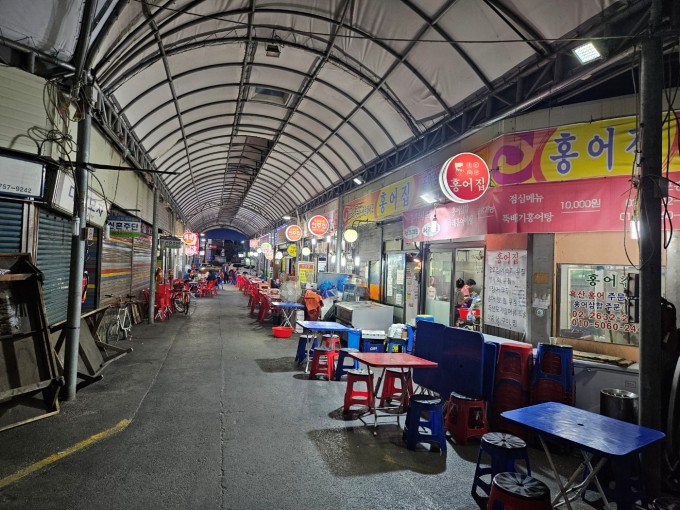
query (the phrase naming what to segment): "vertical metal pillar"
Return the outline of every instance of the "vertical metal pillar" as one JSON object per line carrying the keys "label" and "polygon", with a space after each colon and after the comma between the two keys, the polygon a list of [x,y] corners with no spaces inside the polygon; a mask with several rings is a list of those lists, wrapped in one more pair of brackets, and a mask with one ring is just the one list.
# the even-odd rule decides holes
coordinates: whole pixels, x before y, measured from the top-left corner
{"label": "vertical metal pillar", "polygon": [[335,269],[337,273],[342,272],[341,267],[342,246],[343,238],[343,234],[345,226],[344,223],[344,195],[341,195],[338,200],[338,207],[336,241],[336,267]]}
{"label": "vertical metal pillar", "polygon": [[[662,415],[661,387],[662,381],[661,322],[661,189],[667,189],[661,181],[662,151],[662,97],[663,93],[662,70],[662,42],[659,34],[662,0],[652,0],[648,34],[642,43],[640,73],[641,113],[640,125],[641,147],[641,180],[639,188],[640,218],[640,417],[641,425],[662,430],[664,419]],[[659,493],[661,476],[661,458],[659,447],[643,451],[643,463],[646,481],[650,490],[649,497]]]}
{"label": "vertical metal pillar", "polygon": [[73,220],[74,228],[71,245],[68,299],[65,346],[64,371],[66,383],[64,399],[68,401],[75,399],[76,395],[80,326],[82,281],[84,268],[85,245],[84,232],[87,222],[88,169],[85,167],[89,159],[91,126],[91,118],[90,111],[87,101],[83,101],[83,118],[78,125],[78,132],[76,165],[74,178],[75,188]]}
{"label": "vertical metal pillar", "polygon": [[159,194],[158,184],[154,178],[153,215],[151,256],[150,269],[149,305],[148,318],[149,316],[148,324],[154,324],[155,299],[156,289],[155,275],[158,241],[158,216]]}

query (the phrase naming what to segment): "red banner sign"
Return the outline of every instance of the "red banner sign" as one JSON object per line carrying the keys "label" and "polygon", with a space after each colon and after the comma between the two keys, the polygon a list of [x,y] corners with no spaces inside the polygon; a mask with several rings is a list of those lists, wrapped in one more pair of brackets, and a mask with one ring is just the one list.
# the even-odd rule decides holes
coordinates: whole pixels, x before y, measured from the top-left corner
{"label": "red banner sign", "polygon": [[445,196],[452,201],[459,203],[466,203],[475,201],[481,198],[488,189],[490,180],[490,173],[487,164],[482,158],[475,154],[466,152],[457,154],[445,162],[440,171],[439,177],[440,187]]}
{"label": "red banner sign", "polygon": [[329,227],[329,222],[327,218],[321,215],[316,215],[311,218],[308,222],[308,229],[311,234],[315,236],[323,236],[328,231]]}
{"label": "red banner sign", "polygon": [[[413,242],[454,239],[479,235],[503,233],[545,233],[568,232],[623,231],[625,221],[632,220],[632,202],[635,197],[635,190],[630,191],[629,177],[619,176],[608,178],[586,179],[577,181],[527,184],[494,188],[476,202],[464,204],[453,203],[406,212],[403,216],[404,239]],[[674,214],[680,215],[680,206],[673,201],[669,203],[669,218],[673,218]],[[680,178],[680,173],[673,173],[668,177],[677,183]],[[675,191],[675,185],[670,185],[671,196]],[[436,211],[436,223],[432,221]]]}
{"label": "red banner sign", "polygon": [[303,232],[301,227],[297,225],[291,225],[286,228],[285,232],[285,236],[288,241],[292,242],[296,242],[300,240],[303,236]]}

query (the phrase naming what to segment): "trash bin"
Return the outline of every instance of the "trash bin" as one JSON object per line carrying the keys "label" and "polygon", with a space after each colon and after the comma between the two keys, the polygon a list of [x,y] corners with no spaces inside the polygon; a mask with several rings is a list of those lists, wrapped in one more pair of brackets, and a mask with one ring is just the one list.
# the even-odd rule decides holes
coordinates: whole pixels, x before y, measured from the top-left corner
{"label": "trash bin", "polygon": [[637,394],[624,390],[608,388],[601,390],[600,399],[600,414],[609,417],[636,424],[638,423],[638,410],[639,398]]}

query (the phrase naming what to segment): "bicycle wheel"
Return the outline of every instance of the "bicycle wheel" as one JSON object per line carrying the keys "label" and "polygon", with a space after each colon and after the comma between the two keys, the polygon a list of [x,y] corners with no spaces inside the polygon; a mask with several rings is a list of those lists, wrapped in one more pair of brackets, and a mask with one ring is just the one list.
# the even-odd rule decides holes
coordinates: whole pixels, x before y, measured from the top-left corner
{"label": "bicycle wheel", "polygon": [[132,324],[131,320],[131,316],[127,308],[126,308],[124,312],[122,321],[120,329],[122,333],[123,339],[131,340],[132,336],[131,332]]}
{"label": "bicycle wheel", "polygon": [[106,332],[106,339],[108,343],[115,342],[119,340],[120,326],[119,322],[116,317],[116,319],[112,320],[107,327]]}
{"label": "bicycle wheel", "polygon": [[176,310],[180,313],[186,313],[185,306],[185,304],[182,297],[175,297],[174,300],[174,306]]}
{"label": "bicycle wheel", "polygon": [[197,285],[192,285],[190,291],[191,294],[196,298],[200,297],[201,296],[201,292],[199,286]]}
{"label": "bicycle wheel", "polygon": [[191,296],[189,292],[184,292],[183,295],[183,304],[185,316],[189,313],[189,309],[191,300]]}

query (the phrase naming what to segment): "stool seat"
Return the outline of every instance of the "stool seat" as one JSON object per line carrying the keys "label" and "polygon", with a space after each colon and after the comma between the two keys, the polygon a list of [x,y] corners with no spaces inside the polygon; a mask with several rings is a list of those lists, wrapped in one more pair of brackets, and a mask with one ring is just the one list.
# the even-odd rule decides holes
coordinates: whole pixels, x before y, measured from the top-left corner
{"label": "stool seat", "polygon": [[408,450],[415,450],[418,443],[428,443],[437,445],[443,453],[447,450],[445,431],[444,433],[443,406],[441,399],[438,397],[426,395],[413,395],[410,400],[403,433],[402,438],[407,444]]}
{"label": "stool seat", "polygon": [[529,476],[511,472],[504,472],[496,475],[493,479],[491,492],[487,506],[487,510],[552,510],[550,491],[547,485],[541,481]]}
{"label": "stool seat", "polygon": [[447,409],[445,425],[447,430],[451,433],[457,445],[466,445],[468,438],[482,436],[488,432],[485,402],[480,399],[476,399],[452,392],[449,399]]}
{"label": "stool seat", "polygon": [[[397,400],[401,401],[403,395],[404,400],[403,403],[405,409],[408,405],[409,395],[413,393],[413,387],[412,382],[409,378],[409,385],[406,389],[406,375],[401,369],[387,369],[385,372],[380,397],[380,407],[384,406],[386,402],[390,402],[392,400]],[[396,384],[398,380],[400,384]]]}
{"label": "stool seat", "polygon": [[[490,493],[492,479],[501,472],[516,472],[516,461],[520,460],[524,461],[527,474],[531,475],[527,446],[524,440],[511,434],[499,432],[489,432],[482,436],[471,492],[473,496],[478,496],[477,488],[481,489],[487,497]],[[490,461],[488,467],[482,467],[483,454],[489,455]],[[491,475],[488,482],[482,478],[487,475]]]}
{"label": "stool seat", "polygon": [[[353,369],[346,370],[347,378],[347,384],[344,398],[343,413],[348,413],[352,405],[358,405],[368,407],[368,412],[373,413],[375,408],[373,395],[370,390],[373,386],[373,373],[369,373],[367,370]],[[356,385],[364,386],[357,390]]]}
{"label": "stool seat", "polygon": [[309,374],[309,379],[315,379],[319,376],[324,376],[329,381],[333,379],[335,368],[335,362],[337,358],[337,353],[334,349],[321,347],[317,347],[313,349],[313,356],[312,363]]}
{"label": "stool seat", "polygon": [[360,352],[355,348],[348,348],[340,348],[338,356],[335,371],[334,379],[337,381],[341,380],[342,377],[346,375],[349,369],[359,369],[359,362],[348,355],[351,353]]}

